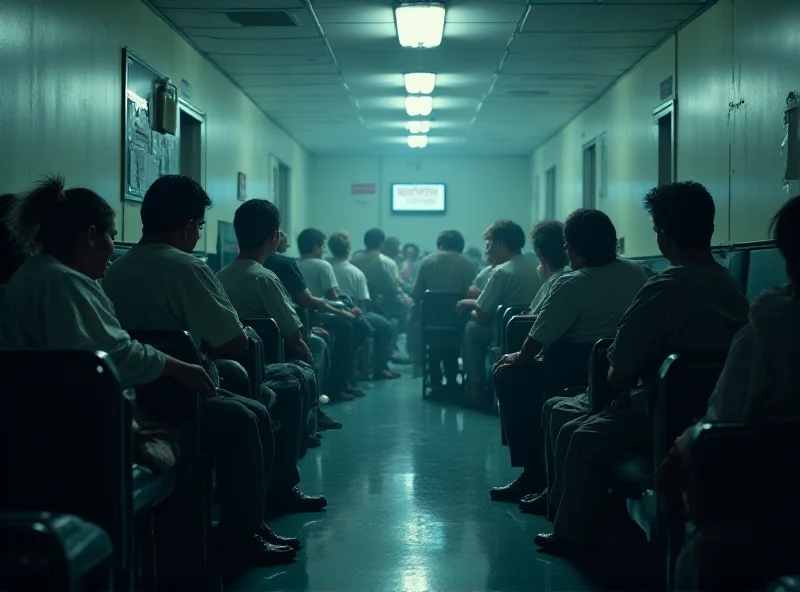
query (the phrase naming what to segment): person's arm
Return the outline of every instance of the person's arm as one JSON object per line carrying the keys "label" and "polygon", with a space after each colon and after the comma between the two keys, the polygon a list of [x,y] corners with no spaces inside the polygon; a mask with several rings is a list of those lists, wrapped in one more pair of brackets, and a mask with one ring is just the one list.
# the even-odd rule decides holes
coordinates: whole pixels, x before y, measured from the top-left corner
{"label": "person's arm", "polygon": [[306,288],[294,294],[294,301],[299,305],[310,310],[317,310],[323,312],[325,312],[346,318],[350,320],[354,320],[354,316],[346,310],[336,308],[330,305],[323,300],[313,296],[309,290]]}
{"label": "person's arm", "polygon": [[302,331],[298,330],[289,336],[284,338],[285,344],[287,350],[294,353],[296,358],[311,364],[313,360],[311,353],[306,343],[303,338]]}
{"label": "person's arm", "polygon": [[328,300],[337,300],[339,296],[338,290],[339,286],[332,266],[329,262],[320,260],[321,264],[320,275],[321,273],[322,288],[324,292],[325,296]]}
{"label": "person's arm", "polygon": [[670,295],[668,281],[647,282],[639,292],[619,322],[614,342],[607,354],[611,365],[607,377],[608,384],[612,389],[621,391],[631,389],[637,385],[642,373],[648,366],[653,365],[653,359],[660,354],[660,347],[673,304]]}
{"label": "person's arm", "polygon": [[170,376],[206,395],[217,391],[214,383],[201,367],[179,361],[150,346],[131,339],[129,334],[120,325],[110,301],[97,283],[87,279],[83,280],[71,276],[62,279],[59,287],[50,291],[46,326],[48,344],[55,349],[93,349],[107,352],[119,373],[122,388],[127,388],[151,382],[162,376]]}
{"label": "person's arm", "polygon": [[411,297],[416,303],[420,302],[426,290],[425,281],[426,272],[425,269],[426,264],[424,259],[421,264],[411,290]]}

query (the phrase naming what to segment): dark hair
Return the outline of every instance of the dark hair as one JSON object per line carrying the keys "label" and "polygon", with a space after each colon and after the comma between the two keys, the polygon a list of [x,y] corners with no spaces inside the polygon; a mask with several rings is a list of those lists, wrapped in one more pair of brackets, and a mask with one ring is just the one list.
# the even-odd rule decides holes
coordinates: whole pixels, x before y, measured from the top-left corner
{"label": "dark hair", "polygon": [[494,222],[486,229],[483,235],[484,239],[494,242],[502,242],[511,252],[521,251],[525,243],[525,234],[522,228],[517,224],[510,220],[505,219]]}
{"label": "dark hair", "polygon": [[18,201],[18,197],[14,194],[5,194],[0,197],[0,284],[7,283],[13,274],[24,262],[26,258],[26,253],[20,246],[6,223],[6,219],[10,212],[16,205]]}
{"label": "dark hair", "polygon": [[378,249],[387,241],[384,232],[378,228],[372,228],[365,233],[364,238],[364,244],[367,250],[373,250]]}
{"label": "dark hair", "polygon": [[458,230],[445,230],[440,233],[437,239],[436,246],[444,250],[462,253],[464,249],[465,243],[463,235]]}
{"label": "dark hair", "polygon": [[415,256],[414,254],[415,259],[419,257],[420,253],[420,249],[417,244],[410,243],[406,243],[408,244],[403,245],[402,250],[401,250],[404,256],[406,252],[409,248],[410,248],[414,250]]}
{"label": "dark hair", "polygon": [[568,259],[565,252],[564,245],[564,224],[558,221],[550,220],[540,222],[535,226],[531,233],[531,240],[533,249],[538,259],[543,263],[545,262],[555,269],[559,269],[565,267],[568,263]]}
{"label": "dark hair", "polygon": [[20,198],[6,219],[9,227],[16,241],[23,249],[30,250],[41,248],[45,253],[60,254],[69,252],[74,246],[81,233],[90,226],[96,227],[99,232],[107,232],[112,225],[115,215],[113,210],[106,200],[90,189],[76,188],[65,190],[63,176],[49,176],[38,183]]}
{"label": "dark hair", "polygon": [[328,246],[332,255],[335,257],[343,257],[347,256],[348,252],[351,248],[351,243],[349,233],[346,231],[342,230],[331,235],[328,240]]}
{"label": "dark hair", "polygon": [[564,223],[563,232],[564,241],[569,245],[576,254],[584,259],[588,265],[600,266],[609,264],[617,258],[617,239],[615,227],[609,217],[602,211],[591,209],[578,209],[569,215]]}
{"label": "dark hair", "polygon": [[770,229],[777,246],[784,258],[790,271],[793,276],[792,281],[800,280],[800,234],[798,230],[800,226],[800,196],[795,196],[783,205],[772,220]]}
{"label": "dark hair", "polygon": [[401,243],[400,239],[396,237],[387,237],[385,240],[383,249],[384,251],[389,250],[395,249],[399,250]]}
{"label": "dark hair", "polygon": [[321,246],[325,243],[326,237],[320,230],[313,228],[308,228],[301,231],[297,238],[297,246],[301,256],[312,252],[316,246]]}
{"label": "dark hair", "polygon": [[712,196],[704,186],[697,182],[688,181],[666,184],[651,190],[643,199],[645,208],[652,217],[655,228],[662,231],[666,237],[680,247],[689,248],[709,248],[714,230],[715,206]]}
{"label": "dark hair", "polygon": [[240,249],[251,249],[260,247],[279,230],[281,217],[278,209],[272,202],[262,199],[251,199],[239,206],[235,213],[233,223],[235,232]]}
{"label": "dark hair", "polygon": [[164,233],[173,231],[189,220],[199,220],[204,218],[206,209],[212,206],[212,201],[201,185],[191,178],[180,175],[166,175],[157,179],[146,192],[141,208],[140,213],[144,234]]}

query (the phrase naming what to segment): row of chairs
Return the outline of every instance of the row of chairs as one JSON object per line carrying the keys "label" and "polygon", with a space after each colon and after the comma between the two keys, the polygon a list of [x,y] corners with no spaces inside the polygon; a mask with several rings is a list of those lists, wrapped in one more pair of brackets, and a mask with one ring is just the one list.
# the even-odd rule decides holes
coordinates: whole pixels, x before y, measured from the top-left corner
{"label": "row of chairs", "polygon": [[[201,445],[203,398],[172,379],[164,378],[135,389],[135,396],[123,391],[113,363],[104,352],[68,351],[0,350],[0,368],[4,381],[5,406],[0,422],[3,451],[2,472],[6,480],[0,494],[0,554],[4,559],[0,587],[14,589],[77,589],[82,582],[92,588],[127,590],[159,586],[205,588],[215,580],[208,560],[211,525],[212,466]],[[135,408],[179,429],[181,454],[176,466],[163,475],[133,462],[132,429]],[[281,360],[283,342],[274,319],[250,319],[246,330],[250,341],[247,358],[241,361],[254,383],[261,377],[263,365]],[[150,331],[130,333],[134,338],[188,363],[200,363],[198,350],[187,332]]]}

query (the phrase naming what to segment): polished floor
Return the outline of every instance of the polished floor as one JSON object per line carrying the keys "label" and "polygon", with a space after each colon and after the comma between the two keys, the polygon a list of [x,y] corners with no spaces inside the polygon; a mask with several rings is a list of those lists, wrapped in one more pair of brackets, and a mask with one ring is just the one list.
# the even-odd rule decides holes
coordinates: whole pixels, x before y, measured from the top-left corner
{"label": "polished floor", "polygon": [[366,385],[367,398],[325,407],[328,414],[344,423],[344,430],[324,433],[323,446],[312,451],[301,461],[302,487],[308,493],[325,493],[330,505],[324,513],[280,517],[270,523],[278,533],[299,537],[305,545],[294,564],[283,567],[255,569],[227,580],[225,590],[356,591],[406,591],[449,590],[550,591],[616,589],[643,589],[626,575],[612,585],[599,585],[596,577],[589,578],[567,561],[537,552],[531,538],[537,533],[551,528],[544,519],[520,514],[515,506],[490,502],[488,488],[508,482],[517,475],[509,466],[507,452],[500,442],[497,417],[421,399],[420,380],[405,375],[400,380]]}

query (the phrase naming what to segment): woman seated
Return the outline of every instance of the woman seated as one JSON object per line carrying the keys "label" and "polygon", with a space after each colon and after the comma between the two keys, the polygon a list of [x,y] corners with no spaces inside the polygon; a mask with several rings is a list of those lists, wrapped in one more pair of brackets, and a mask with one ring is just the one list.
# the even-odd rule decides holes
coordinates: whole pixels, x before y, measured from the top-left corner
{"label": "woman seated", "polygon": [[[207,395],[216,392],[214,384],[201,367],[179,361],[149,346],[131,339],[118,323],[112,305],[96,281],[103,276],[114,250],[115,214],[105,200],[88,189],[65,189],[61,178],[48,178],[14,203],[4,221],[21,249],[39,252],[29,258],[14,271],[5,288],[6,345],[19,348],[100,350],[107,352],[117,368],[123,388],[144,384],[167,375],[197,391]],[[141,461],[162,472],[174,464],[175,451],[170,442],[173,438],[170,433],[134,426]]]}

